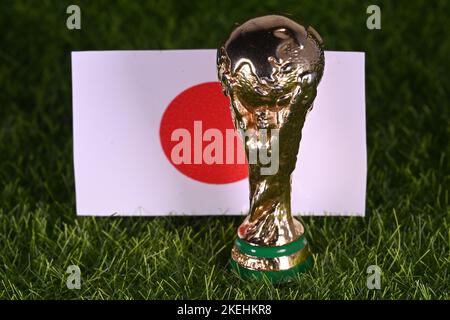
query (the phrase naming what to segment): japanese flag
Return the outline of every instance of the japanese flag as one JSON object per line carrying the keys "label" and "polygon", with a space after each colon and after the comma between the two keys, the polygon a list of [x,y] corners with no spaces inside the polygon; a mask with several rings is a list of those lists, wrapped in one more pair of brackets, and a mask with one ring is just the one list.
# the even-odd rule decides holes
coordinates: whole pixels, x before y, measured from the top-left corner
{"label": "japanese flag", "polygon": [[[242,146],[238,140],[233,138],[234,131],[228,100],[222,93],[217,79],[215,50],[176,50],[172,51],[116,51],[72,52],[74,157],[77,215],[214,215],[247,213],[249,202],[249,190],[247,164],[238,156]],[[364,54],[356,52],[326,52],[324,76],[319,86],[313,109],[308,115],[304,126],[296,168],[292,176],[292,210],[294,214],[311,215],[365,215],[366,169],[365,102]]]}

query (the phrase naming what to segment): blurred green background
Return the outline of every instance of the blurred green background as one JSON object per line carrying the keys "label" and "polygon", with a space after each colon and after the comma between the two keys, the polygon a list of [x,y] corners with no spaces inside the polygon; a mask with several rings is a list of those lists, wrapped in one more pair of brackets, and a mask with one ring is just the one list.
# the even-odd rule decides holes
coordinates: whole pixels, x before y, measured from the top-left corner
{"label": "blurred green background", "polygon": [[[448,204],[449,107],[450,1],[312,1],[197,1],[4,1],[0,2],[0,299],[78,298],[99,299],[125,298],[146,299],[309,299],[353,298],[411,299],[450,298],[450,212]],[[284,14],[299,22],[312,25],[324,38],[326,50],[365,51],[366,55],[367,126],[368,160],[367,212],[365,218],[303,217],[316,257],[316,267],[288,285],[242,281],[225,267],[240,218],[225,217],[205,218],[76,218],[75,211],[72,148],[71,83],[70,52],[76,50],[171,49],[216,48],[237,23],[264,14]],[[71,264],[80,265],[83,282],[79,291],[66,288],[66,268]],[[368,290],[366,286],[366,268],[374,263],[383,271],[380,290]],[[72,3],[81,7],[81,30],[68,30],[66,9]],[[368,30],[366,9],[372,3],[381,7],[381,30]]]}

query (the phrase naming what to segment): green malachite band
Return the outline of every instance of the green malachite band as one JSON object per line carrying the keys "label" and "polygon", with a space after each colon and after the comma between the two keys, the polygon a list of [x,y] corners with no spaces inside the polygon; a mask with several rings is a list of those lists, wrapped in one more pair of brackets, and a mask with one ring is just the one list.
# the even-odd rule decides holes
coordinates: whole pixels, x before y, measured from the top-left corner
{"label": "green malachite band", "polygon": [[238,237],[236,240],[235,244],[237,248],[241,252],[247,255],[264,258],[275,258],[290,255],[299,251],[304,248],[307,243],[306,239],[304,235],[302,235],[296,240],[292,242],[282,246],[258,246],[252,245]]}
{"label": "green malachite band", "polygon": [[296,277],[297,274],[305,271],[313,265],[313,260],[310,255],[305,261],[291,268],[286,270],[272,271],[261,271],[249,269],[245,268],[241,266],[232,259],[231,258],[230,262],[232,269],[236,271],[241,277],[246,278],[250,278],[259,279],[265,277],[274,282],[281,282],[288,281]]}

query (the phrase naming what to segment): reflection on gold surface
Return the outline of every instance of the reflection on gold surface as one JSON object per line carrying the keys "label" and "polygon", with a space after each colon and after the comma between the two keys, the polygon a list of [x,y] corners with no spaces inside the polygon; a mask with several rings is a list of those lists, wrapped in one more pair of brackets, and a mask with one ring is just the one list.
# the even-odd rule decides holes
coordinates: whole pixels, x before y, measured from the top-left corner
{"label": "reflection on gold surface", "polygon": [[260,271],[273,271],[286,270],[291,268],[305,261],[306,259],[311,253],[309,249],[309,245],[306,245],[304,248],[293,254],[286,256],[274,258],[267,258],[255,257],[244,254],[238,250],[235,246],[232,249],[232,259],[242,266],[248,269]]}

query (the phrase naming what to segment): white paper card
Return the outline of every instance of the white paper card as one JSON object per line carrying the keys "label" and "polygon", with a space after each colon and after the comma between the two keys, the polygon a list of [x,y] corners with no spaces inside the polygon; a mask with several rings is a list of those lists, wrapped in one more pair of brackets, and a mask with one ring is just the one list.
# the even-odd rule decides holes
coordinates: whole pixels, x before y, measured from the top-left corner
{"label": "white paper card", "polygon": [[[243,214],[248,210],[248,179],[226,184],[203,183],[185,176],[169,162],[161,146],[159,131],[162,115],[172,100],[184,90],[200,83],[217,81],[216,64],[216,50],[173,50],[167,51],[114,51],[72,52],[74,159],[77,215],[84,215],[200,215]],[[325,52],[325,70],[312,111],[308,115],[304,126],[297,166],[292,178],[292,209],[294,214],[311,215],[365,215],[366,170],[365,88],[364,53],[356,52],[329,52]]]}

